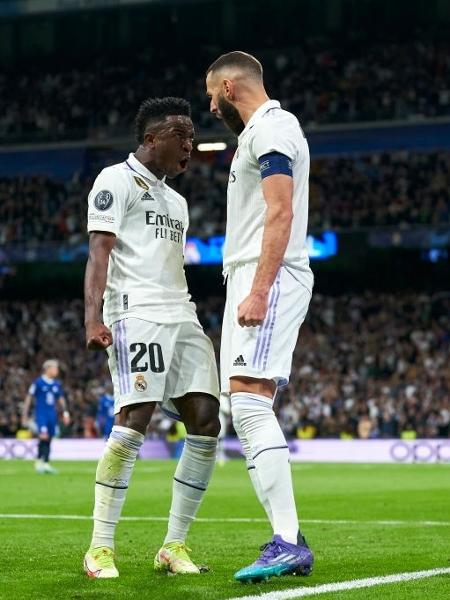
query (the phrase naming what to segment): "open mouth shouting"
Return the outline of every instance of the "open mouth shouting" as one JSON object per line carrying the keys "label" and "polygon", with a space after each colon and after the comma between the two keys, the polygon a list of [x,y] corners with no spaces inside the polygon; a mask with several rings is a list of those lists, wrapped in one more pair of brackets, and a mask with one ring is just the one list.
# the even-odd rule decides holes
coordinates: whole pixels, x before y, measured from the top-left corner
{"label": "open mouth shouting", "polygon": [[179,170],[183,172],[187,170],[188,164],[190,160],[190,155],[186,155],[182,157],[178,164],[179,166]]}

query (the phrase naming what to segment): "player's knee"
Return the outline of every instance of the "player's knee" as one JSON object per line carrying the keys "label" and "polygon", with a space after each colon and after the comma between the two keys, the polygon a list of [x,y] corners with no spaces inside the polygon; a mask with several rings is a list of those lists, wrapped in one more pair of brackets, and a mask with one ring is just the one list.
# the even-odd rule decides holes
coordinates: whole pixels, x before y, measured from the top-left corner
{"label": "player's knee", "polygon": [[231,408],[232,422],[236,432],[242,431],[249,413],[248,408],[243,406],[237,402],[233,402],[232,398]]}
{"label": "player's knee", "polygon": [[232,422],[235,430],[238,435],[246,432],[248,423],[251,416],[247,411],[243,411],[238,409],[232,412]]}
{"label": "player's knee", "polygon": [[230,388],[231,394],[238,393],[248,393],[260,395],[273,399],[276,389],[275,381],[269,379],[265,379],[242,376],[240,377],[234,376],[230,378]]}
{"label": "player's knee", "polygon": [[221,429],[221,425],[218,418],[213,418],[200,423],[198,427],[198,431],[197,435],[201,435],[211,437],[218,437]]}
{"label": "player's knee", "polygon": [[145,435],[148,425],[149,424],[155,407],[154,403],[143,403],[141,404],[131,405],[122,408],[116,419],[116,424],[133,430]]}
{"label": "player's knee", "polygon": [[197,405],[197,410],[193,413],[189,415],[186,415],[185,422],[186,429],[189,434],[196,435],[200,435],[212,437],[216,437],[219,435],[221,428],[219,417],[219,403],[212,397],[210,398],[205,398],[205,401]]}
{"label": "player's knee", "polygon": [[198,414],[194,420],[189,423],[185,423],[187,432],[193,435],[199,435],[213,437],[218,437],[221,429],[220,419],[219,421],[218,415],[204,414]]}
{"label": "player's knee", "polygon": [[268,416],[273,416],[273,410],[271,401],[267,398],[249,395],[231,394],[231,412],[233,425],[237,433],[241,432],[246,433],[258,427],[258,425],[266,420]]}

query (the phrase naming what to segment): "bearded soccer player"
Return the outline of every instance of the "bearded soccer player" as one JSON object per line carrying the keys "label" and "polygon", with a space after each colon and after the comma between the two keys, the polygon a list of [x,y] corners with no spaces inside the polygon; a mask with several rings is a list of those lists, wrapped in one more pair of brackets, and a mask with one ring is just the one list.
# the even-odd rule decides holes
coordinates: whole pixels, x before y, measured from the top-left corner
{"label": "bearded soccer player", "polygon": [[262,553],[254,563],[236,572],[235,579],[242,581],[256,581],[273,576],[293,573],[308,575],[313,567],[313,555],[299,529],[287,443],[273,410],[273,403],[277,388],[288,383],[294,350],[300,327],[306,315],[312,293],[313,281],[306,245],[308,201],[309,153],[307,142],[296,117],[282,109],[278,101],[269,99],[264,87],[262,65],[253,56],[237,51],[220,56],[207,70],[206,84],[211,111],[238,136],[238,146],[231,165],[228,187],[226,239],[224,249],[224,269],[227,276],[227,294],[222,333],[221,358],[221,392],[230,394],[233,423],[245,453],[249,473],[259,499],[263,505],[273,528],[273,539],[262,548]]}
{"label": "bearded soccer player", "polygon": [[[183,574],[197,574],[201,571],[190,559],[185,541],[189,527],[197,512],[214,468],[219,424],[219,387],[213,347],[198,321],[194,305],[190,300],[185,276],[183,255],[188,220],[187,201],[165,183],[166,177],[172,178],[186,171],[192,148],[194,132],[189,105],[184,99],[170,98],[149,99],[142,103],[135,120],[136,135],[139,146],[124,162],[104,169],[97,178],[88,198],[89,255],[85,278],[85,315],[87,349],[107,349],[115,399],[115,423],[97,468],[95,490],[94,526],[91,544],[84,561],[85,572],[91,577],[108,578],[119,576],[114,560],[114,536],[135,462],[157,402],[168,415],[184,422],[187,432],[185,446],[174,476],[172,502],[166,538],[154,561],[155,570]],[[102,298],[104,302],[101,320]]]}

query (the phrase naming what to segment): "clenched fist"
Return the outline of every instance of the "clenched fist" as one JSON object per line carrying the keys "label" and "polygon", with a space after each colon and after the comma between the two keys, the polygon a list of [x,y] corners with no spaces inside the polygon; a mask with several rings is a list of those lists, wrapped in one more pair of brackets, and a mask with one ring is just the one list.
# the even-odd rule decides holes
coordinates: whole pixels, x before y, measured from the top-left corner
{"label": "clenched fist", "polygon": [[104,350],[113,343],[112,334],[109,328],[100,322],[86,324],[86,345],[88,350]]}
{"label": "clenched fist", "polygon": [[249,326],[257,326],[262,324],[266,316],[268,308],[268,294],[257,292],[251,292],[240,304],[238,308],[238,322],[242,327]]}

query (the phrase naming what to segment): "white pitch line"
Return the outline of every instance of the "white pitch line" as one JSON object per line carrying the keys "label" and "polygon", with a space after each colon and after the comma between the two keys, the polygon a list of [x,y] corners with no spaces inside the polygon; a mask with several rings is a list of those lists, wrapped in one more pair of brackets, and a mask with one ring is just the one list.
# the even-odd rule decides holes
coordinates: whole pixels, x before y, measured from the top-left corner
{"label": "white pitch line", "polygon": [[[392,526],[446,527],[450,527],[450,521],[429,521],[425,520],[421,521],[393,520],[342,520],[320,519],[302,519],[301,522],[310,524],[349,525],[369,525]],[[46,514],[0,513],[0,519],[38,519],[71,520],[92,520],[92,516],[88,515]],[[247,518],[243,517],[219,518],[200,518],[195,521],[202,523],[266,523],[268,519],[262,518]],[[153,522],[164,522],[168,520],[168,517],[156,516],[122,516],[120,521]]]}
{"label": "white pitch line", "polygon": [[[82,474],[91,474],[91,475],[95,474],[95,469],[89,468],[91,469],[77,469],[69,470],[65,469],[62,473],[60,472],[59,476],[68,476]],[[8,476],[25,475],[29,476],[29,472],[25,472],[22,470],[14,469],[16,470],[0,470],[0,477]],[[155,467],[144,467],[139,469],[139,473],[154,473],[161,472],[163,469]]]}
{"label": "white pitch line", "polygon": [[297,588],[270,592],[256,595],[238,596],[228,599],[231,600],[288,600],[329,593],[367,588],[392,583],[400,583],[443,575],[450,575],[450,568],[438,568],[413,572],[407,572],[390,575],[332,583],[324,584],[312,587]]}

